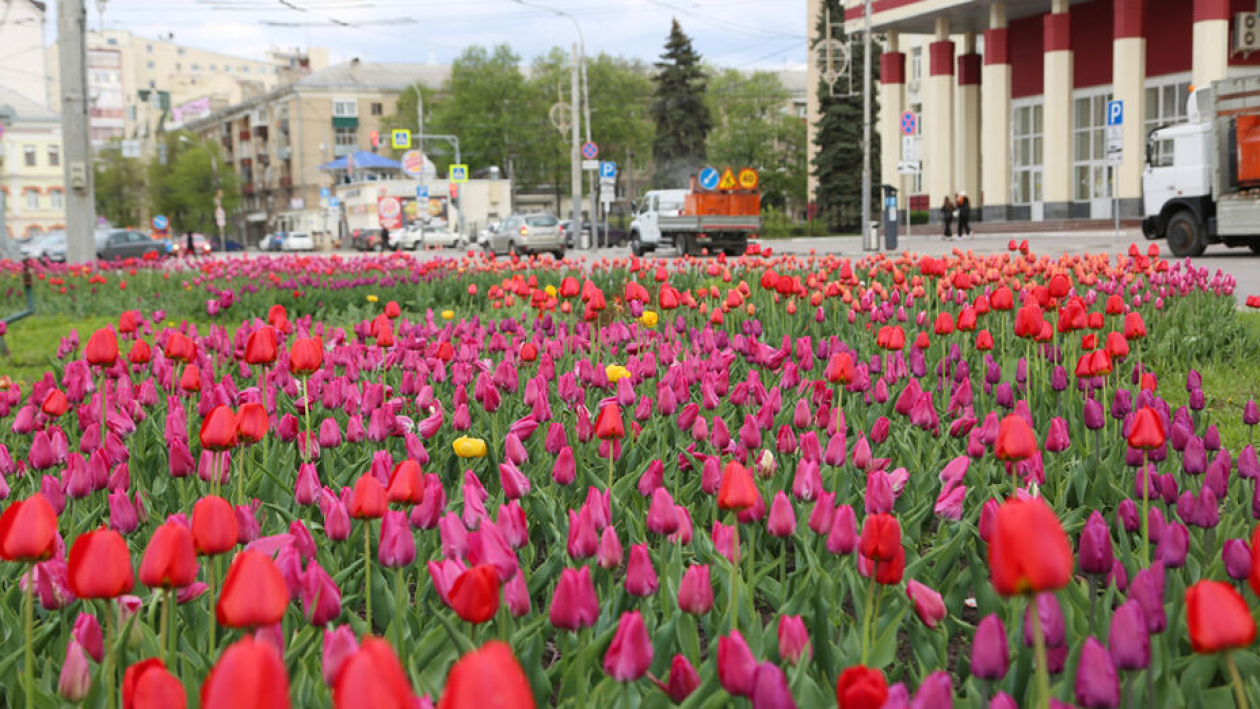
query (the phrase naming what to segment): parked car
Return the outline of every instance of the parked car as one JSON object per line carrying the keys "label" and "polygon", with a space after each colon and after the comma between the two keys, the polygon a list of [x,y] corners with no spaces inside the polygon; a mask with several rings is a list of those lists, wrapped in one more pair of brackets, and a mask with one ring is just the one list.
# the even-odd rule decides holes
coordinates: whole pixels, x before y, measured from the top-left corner
{"label": "parked car", "polygon": [[547,213],[534,213],[529,215],[515,214],[507,218],[496,233],[492,235],[487,246],[487,251],[497,254],[520,253],[538,254],[544,252],[551,252],[557,259],[564,256],[565,244],[559,221],[554,215]]}
{"label": "parked car", "polygon": [[378,228],[370,228],[368,229],[356,229],[352,232],[350,244],[353,249],[360,251],[371,251],[379,248],[381,235],[381,230]]}
{"label": "parked car", "polygon": [[289,232],[284,241],[283,247],[285,251],[313,251],[315,247],[314,240],[310,234],[305,232]]}
{"label": "parked car", "polygon": [[[619,246],[625,244],[628,239],[627,232],[622,229],[608,225],[607,222],[600,222],[596,225],[598,232],[589,243],[606,244],[612,246]],[[578,246],[572,227],[572,220],[565,220],[562,225],[564,231],[566,246],[573,249]],[[583,220],[582,229],[582,234],[590,238],[592,223],[588,220]],[[607,243],[605,239],[605,230],[607,230]]]}
{"label": "parked car", "polygon": [[[204,256],[209,255],[213,252],[213,247],[209,240],[203,235],[199,233],[193,233],[193,256]],[[187,235],[179,235],[172,237],[170,245],[170,255],[182,257],[187,256]]]}
{"label": "parked car", "polygon": [[23,258],[60,262],[64,262],[66,253],[65,233],[61,231],[52,231],[33,238],[20,245],[19,250]]}
{"label": "parked car", "polygon": [[109,260],[133,258],[141,258],[147,255],[160,256],[166,255],[168,246],[165,242],[151,238],[148,234],[137,231],[122,229],[117,229],[96,232],[96,247],[97,257],[102,260]]}

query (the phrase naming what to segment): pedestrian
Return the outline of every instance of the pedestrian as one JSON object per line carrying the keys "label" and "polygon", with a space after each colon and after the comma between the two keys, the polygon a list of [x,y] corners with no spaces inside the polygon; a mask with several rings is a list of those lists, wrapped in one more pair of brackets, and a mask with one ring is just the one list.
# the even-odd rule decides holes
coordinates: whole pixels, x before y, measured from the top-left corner
{"label": "pedestrian", "polygon": [[942,217],[944,226],[944,239],[948,241],[953,239],[952,227],[955,205],[950,197],[946,195],[941,206]]}
{"label": "pedestrian", "polygon": [[382,226],[380,240],[380,252],[383,253],[390,247],[389,240],[389,236],[390,236],[388,228]]}
{"label": "pedestrian", "polygon": [[972,231],[969,223],[970,219],[971,207],[970,201],[965,191],[960,191],[958,195],[957,205],[958,213],[958,238],[971,237]]}

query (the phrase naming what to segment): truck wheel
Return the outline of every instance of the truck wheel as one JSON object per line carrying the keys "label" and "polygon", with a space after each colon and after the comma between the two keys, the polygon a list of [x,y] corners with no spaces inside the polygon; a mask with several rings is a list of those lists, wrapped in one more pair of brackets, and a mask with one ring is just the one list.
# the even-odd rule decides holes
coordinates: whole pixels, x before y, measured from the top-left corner
{"label": "truck wheel", "polygon": [[1188,210],[1180,210],[1169,221],[1166,231],[1168,244],[1173,254],[1179,258],[1192,257],[1197,257],[1203,254],[1206,246],[1203,230],[1196,217]]}

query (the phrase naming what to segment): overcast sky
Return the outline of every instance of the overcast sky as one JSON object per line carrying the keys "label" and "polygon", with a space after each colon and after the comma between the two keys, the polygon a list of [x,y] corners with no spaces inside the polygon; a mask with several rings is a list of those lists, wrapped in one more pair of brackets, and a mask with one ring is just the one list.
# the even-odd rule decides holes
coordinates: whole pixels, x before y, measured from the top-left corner
{"label": "overcast sky", "polygon": [[[465,46],[509,43],[526,62],[554,46],[568,46],[577,36],[571,22],[546,10],[523,6],[512,0],[282,0],[258,0],[105,0],[103,21],[107,29],[125,29],[150,38],[172,33],[174,42],[246,56],[261,57],[268,46],[328,46],[333,62],[355,57],[375,61],[450,62]],[[728,67],[778,69],[805,66],[806,0],[540,0],[539,4],[566,10],[580,22],[590,53],[604,52],[653,60],[661,51],[673,17],[678,19],[706,61]],[[87,0],[90,29],[100,28],[102,17],[96,0]],[[56,10],[50,6],[48,16],[50,42],[56,34]],[[333,25],[334,20],[355,26]]]}

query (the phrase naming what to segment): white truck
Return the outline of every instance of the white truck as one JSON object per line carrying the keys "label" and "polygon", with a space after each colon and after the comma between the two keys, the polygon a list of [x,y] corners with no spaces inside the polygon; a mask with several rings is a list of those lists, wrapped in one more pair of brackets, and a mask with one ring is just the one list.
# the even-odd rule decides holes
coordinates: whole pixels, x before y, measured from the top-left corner
{"label": "white truck", "polygon": [[1260,75],[1225,79],[1195,90],[1188,99],[1187,122],[1153,130],[1147,138],[1147,162],[1143,179],[1144,205],[1143,232],[1147,239],[1166,238],[1171,251],[1178,257],[1200,256],[1208,244],[1221,243],[1231,247],[1247,247],[1260,254]]}
{"label": "white truck", "polygon": [[[722,252],[729,256],[741,256],[746,252],[749,238],[756,238],[761,225],[759,209],[751,206],[757,195],[737,195],[741,197],[754,197],[743,205],[730,199],[722,203],[723,195],[701,195],[685,189],[652,190],[644,194],[636,206],[637,212],[629,228],[629,242],[632,253],[637,256],[670,245],[683,255],[700,256],[706,247],[710,253]],[[708,211],[721,213],[696,213]]]}

